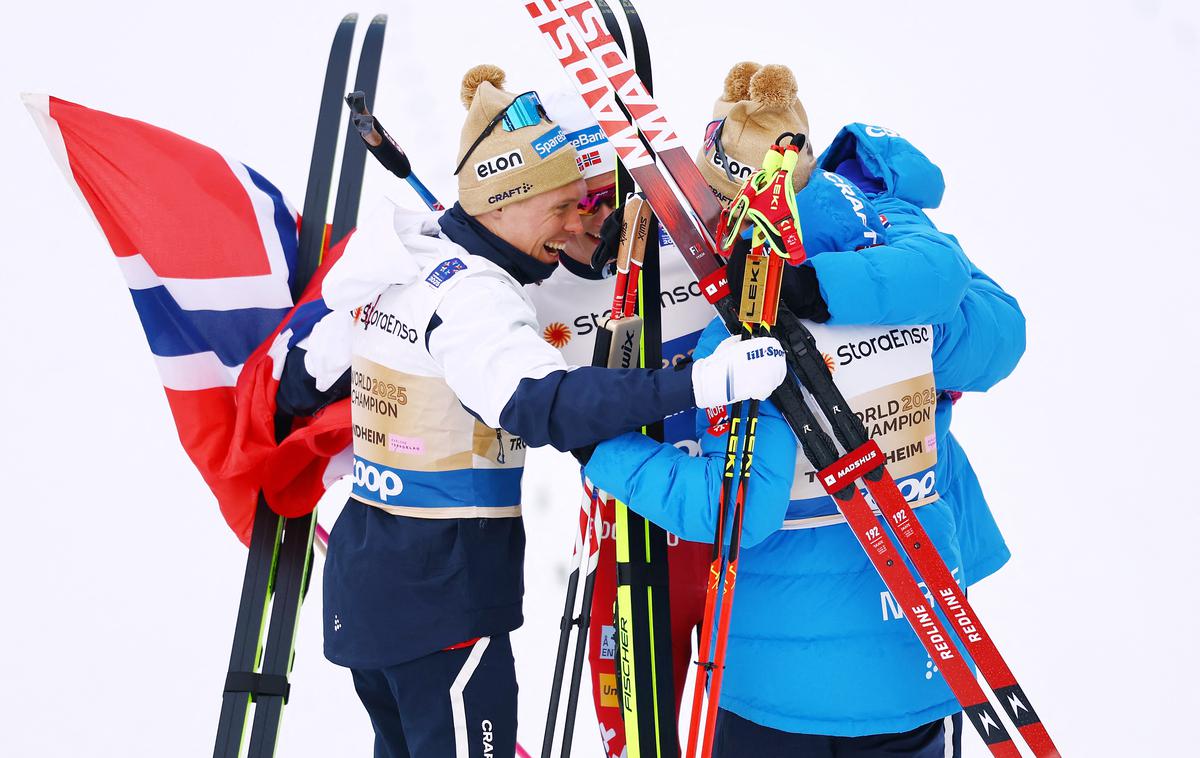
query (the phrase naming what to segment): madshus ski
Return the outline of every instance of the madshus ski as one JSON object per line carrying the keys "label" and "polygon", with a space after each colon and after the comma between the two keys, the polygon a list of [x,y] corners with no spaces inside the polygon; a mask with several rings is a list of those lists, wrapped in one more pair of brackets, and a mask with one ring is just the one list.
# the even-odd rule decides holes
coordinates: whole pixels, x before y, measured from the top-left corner
{"label": "madshus ski", "polygon": [[[275,515],[260,492],[252,533],[214,749],[214,758],[234,758],[241,756],[250,704],[255,704],[248,754],[257,758],[268,758],[275,753],[283,710],[290,693],[289,675],[292,667],[299,614],[311,574],[316,512],[295,519]],[[347,153],[339,183],[332,230],[326,224],[341,123],[340,103],[348,72],[358,14],[348,14],[338,25],[329,55],[320,104],[301,223],[297,259],[290,286],[294,301],[299,298],[332,238],[339,239],[354,226],[361,189],[363,156],[355,157],[347,139]],[[365,36],[356,76],[363,86],[373,90],[378,76],[386,16],[374,17]],[[276,421],[276,437],[281,439],[290,431],[291,418],[279,417]]]}
{"label": "madshus ski", "polygon": [[[889,590],[905,609],[905,616],[993,755],[1020,756],[1018,749],[933,608],[911,574],[887,532],[895,533],[928,588],[933,600],[953,622],[952,626],[1021,735],[1039,758],[1059,755],[1058,751],[996,647],[885,469],[885,459],[832,381],[811,335],[797,318],[781,306],[778,323],[790,366],[827,418],[846,454],[842,454],[815,418],[793,376],[772,397],[795,432],[804,451]],[[591,0],[535,0],[525,5],[528,13],[591,108],[606,135],[639,184],[696,275],[702,291],[733,332],[738,324],[721,263],[706,239],[693,227],[685,210],[616,103],[617,93],[660,154],[683,147],[610,35],[606,33]],[[704,224],[710,238],[716,229],[704,207],[715,201],[692,161],[665,160],[661,162]],[[861,481],[881,509],[885,529],[855,482]]]}

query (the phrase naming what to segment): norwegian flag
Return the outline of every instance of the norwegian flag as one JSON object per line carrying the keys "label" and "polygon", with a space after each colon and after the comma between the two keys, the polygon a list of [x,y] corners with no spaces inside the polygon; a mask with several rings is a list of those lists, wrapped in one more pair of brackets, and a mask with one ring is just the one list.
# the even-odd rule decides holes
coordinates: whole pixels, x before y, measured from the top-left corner
{"label": "norwegian flag", "polygon": [[294,308],[289,288],[296,260],[299,217],[277,188],[254,170],[207,147],[152,125],[108,114],[45,95],[22,96],[58,164],[97,221],[122,270],[159,371],[182,445],[217,498],[224,519],[247,545],[260,488],[274,510],[289,517],[310,512],[324,490],[327,460],[350,444],[348,402],[332,405],[315,419],[303,419],[282,446],[274,442],[275,397],[287,348],[302,338],[328,310],[320,299],[320,283],[343,246],[330,251],[299,303]]}
{"label": "norwegian flag", "polygon": [[601,156],[599,150],[593,150],[586,153],[583,153],[577,156],[578,167],[582,170],[597,164],[601,163]]}

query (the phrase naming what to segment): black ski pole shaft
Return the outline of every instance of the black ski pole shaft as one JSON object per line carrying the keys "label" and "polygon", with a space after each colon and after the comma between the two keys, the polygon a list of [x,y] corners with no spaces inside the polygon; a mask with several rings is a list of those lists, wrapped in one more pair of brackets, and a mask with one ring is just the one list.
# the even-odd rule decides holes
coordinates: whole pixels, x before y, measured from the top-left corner
{"label": "black ski pole shaft", "polygon": [[382,166],[399,178],[404,179],[417,194],[429,209],[437,211],[444,210],[444,207],[414,173],[409,159],[404,151],[369,109],[363,92],[356,91],[346,95],[346,102],[351,111],[352,125],[359,135],[367,151],[371,153]]}

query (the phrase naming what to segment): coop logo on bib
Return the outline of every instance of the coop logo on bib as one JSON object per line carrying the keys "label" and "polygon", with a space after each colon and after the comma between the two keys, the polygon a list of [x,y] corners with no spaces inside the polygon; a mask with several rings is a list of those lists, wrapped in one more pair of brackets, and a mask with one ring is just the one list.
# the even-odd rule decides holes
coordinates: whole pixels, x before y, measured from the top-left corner
{"label": "coop logo on bib", "polygon": [[354,479],[355,489],[359,488],[377,496],[379,501],[386,504],[389,498],[399,495],[403,489],[403,483],[399,476],[391,469],[381,468],[356,458],[354,462]]}

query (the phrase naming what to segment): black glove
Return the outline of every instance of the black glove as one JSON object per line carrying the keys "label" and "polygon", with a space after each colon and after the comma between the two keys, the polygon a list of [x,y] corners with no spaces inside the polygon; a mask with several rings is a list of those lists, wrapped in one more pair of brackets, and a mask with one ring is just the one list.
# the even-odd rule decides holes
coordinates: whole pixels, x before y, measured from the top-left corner
{"label": "black glove", "polygon": [[581,466],[586,466],[596,449],[596,444],[592,444],[570,450],[570,453],[574,456]]}
{"label": "black glove", "polygon": [[597,273],[603,273],[616,261],[619,252],[622,221],[624,214],[622,208],[618,208],[605,219],[600,231],[601,240],[594,251],[591,263],[592,269]]}
{"label": "black glove", "polygon": [[[819,323],[825,323],[831,318],[826,303],[822,297],[815,269],[809,265],[792,266],[784,265],[780,298],[790,311],[799,318]],[[727,268],[727,274],[731,291],[736,299],[740,299],[746,254],[749,252],[750,243],[748,239],[739,237],[730,256]]]}

